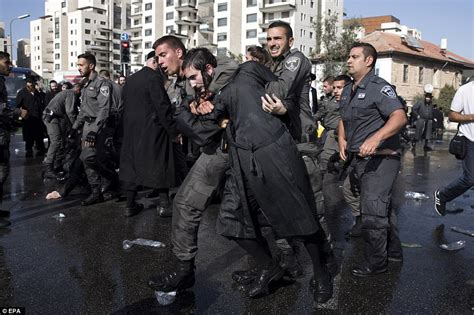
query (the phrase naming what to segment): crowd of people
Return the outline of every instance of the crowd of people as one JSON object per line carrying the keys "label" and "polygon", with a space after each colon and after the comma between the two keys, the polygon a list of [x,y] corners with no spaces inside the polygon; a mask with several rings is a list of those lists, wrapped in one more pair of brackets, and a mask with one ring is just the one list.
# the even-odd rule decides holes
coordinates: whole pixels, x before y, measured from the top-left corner
{"label": "crowd of people", "polygon": [[[220,196],[221,203],[215,231],[240,245],[252,259],[249,269],[232,272],[232,280],[247,287],[246,294],[252,298],[268,295],[270,285],[285,275],[296,279],[303,271],[295,250],[301,243],[310,255],[314,274],[309,285],[316,303],[325,303],[333,297],[333,280],[339,269],[333,251],[330,231],[325,216],[323,181],[330,173],[339,172],[344,180],[343,194],[355,218],[349,235],[364,238],[364,259],[351,270],[355,277],[366,277],[386,272],[388,263],[399,263],[404,260],[391,199],[391,192],[400,167],[401,147],[400,136],[407,123],[406,105],[389,83],[374,74],[377,51],[368,43],[355,43],[351,48],[347,63],[349,73],[323,79],[323,96],[318,99],[311,82],[316,78],[311,72],[311,63],[301,52],[293,48],[293,31],[287,23],[278,21],[269,24],[266,49],[254,45],[248,49],[245,62],[241,64],[227,57],[215,56],[204,47],[187,50],[179,38],[168,34],[156,40],[141,70],[114,83],[106,69],[97,73],[95,56],[89,53],[78,55],[77,67],[83,79],[80,83],[61,89],[52,80],[49,93],[41,96],[30,79],[17,97],[17,109],[3,112],[11,119],[21,116],[24,120],[23,130],[27,156],[31,156],[35,144],[37,156],[45,153],[43,135],[45,128],[50,140],[44,163],[44,179],[58,181],[58,188],[47,195],[47,200],[65,197],[79,184],[90,192],[81,205],[88,206],[118,197],[125,201],[124,213],[126,217],[138,215],[144,206],[136,200],[139,189],[153,189],[146,197],[158,197],[157,216],[172,217],[171,231],[172,250],[176,260],[172,269],[150,277],[148,284],[155,291],[181,291],[192,287],[195,282],[195,258],[198,252],[198,232],[203,213],[216,196]],[[431,97],[426,96],[424,104],[413,108],[420,124],[432,119]],[[4,131],[3,150],[2,184],[8,173],[8,130]],[[437,193],[439,214],[444,215],[441,206],[456,197],[445,188]],[[8,75],[9,55],[0,51],[0,72]],[[471,177],[463,181],[463,187],[472,186],[472,161],[464,163]],[[270,251],[269,240],[276,242],[277,253]],[[179,187],[173,199],[170,195],[170,188]],[[419,142],[424,134],[431,133],[429,129],[414,138]],[[318,136],[319,126],[325,127],[323,135]],[[453,118],[465,122],[465,114]]]}

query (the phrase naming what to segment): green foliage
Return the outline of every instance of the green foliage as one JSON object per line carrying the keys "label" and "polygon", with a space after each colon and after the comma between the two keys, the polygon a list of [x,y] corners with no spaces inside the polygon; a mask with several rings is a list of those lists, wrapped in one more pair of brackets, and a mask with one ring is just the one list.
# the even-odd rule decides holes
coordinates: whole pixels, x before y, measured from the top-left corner
{"label": "green foliage", "polygon": [[331,75],[334,76],[347,72],[346,63],[345,63],[349,54],[350,48],[355,41],[356,43],[356,31],[361,25],[360,20],[354,19],[348,22],[344,23],[342,32],[338,33],[337,27],[338,17],[335,13],[324,18],[318,17],[312,26],[316,34],[316,47],[315,51],[311,57],[318,59],[324,62],[324,77]]}
{"label": "green foliage", "polygon": [[233,59],[240,64],[240,63],[244,63],[243,62],[244,57],[243,54],[239,53],[238,55],[235,54],[230,51],[228,51],[229,57]]}
{"label": "green foliage", "polygon": [[449,113],[452,101],[456,92],[456,91],[453,86],[449,85],[445,85],[440,91],[439,96],[435,103],[436,104],[437,104],[440,110],[446,115]]}

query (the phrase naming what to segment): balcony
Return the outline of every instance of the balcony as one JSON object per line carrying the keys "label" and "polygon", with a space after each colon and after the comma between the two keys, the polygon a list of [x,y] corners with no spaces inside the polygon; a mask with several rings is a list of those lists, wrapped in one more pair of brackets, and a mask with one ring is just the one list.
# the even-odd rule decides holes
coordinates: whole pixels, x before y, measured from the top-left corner
{"label": "balcony", "polygon": [[134,12],[131,12],[130,16],[132,17],[141,16],[143,12],[140,7],[136,8],[132,11]]}
{"label": "balcony", "polygon": [[181,25],[196,26],[200,25],[202,23],[197,19],[189,17],[182,17],[181,19],[175,22],[177,25]]}
{"label": "balcony", "polygon": [[180,0],[176,6],[175,9],[180,12],[195,12],[197,11],[196,4],[196,0]]}
{"label": "balcony", "polygon": [[142,4],[142,0],[132,0],[131,3],[132,4],[138,4],[136,5],[141,4]]}
{"label": "balcony", "polygon": [[91,45],[89,46],[90,50],[97,51],[103,51],[108,52],[111,50],[106,46],[95,45]]}
{"label": "balcony", "polygon": [[201,33],[212,34],[214,31],[213,25],[211,24],[206,24],[208,23],[199,25],[199,30]]}
{"label": "balcony", "polygon": [[259,3],[259,10],[263,13],[271,13],[287,11],[294,10],[296,7],[296,0],[264,0],[260,2]]}
{"label": "balcony", "polygon": [[213,6],[214,4],[214,0],[199,0],[199,3],[197,4],[204,6]]}

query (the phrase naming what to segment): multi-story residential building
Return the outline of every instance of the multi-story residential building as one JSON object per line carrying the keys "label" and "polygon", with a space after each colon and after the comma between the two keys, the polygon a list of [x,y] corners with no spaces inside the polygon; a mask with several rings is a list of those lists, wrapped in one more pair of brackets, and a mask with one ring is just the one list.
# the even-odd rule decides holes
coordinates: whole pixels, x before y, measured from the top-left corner
{"label": "multi-story residential building", "polygon": [[218,55],[244,55],[248,45],[263,45],[266,41],[266,30],[271,22],[281,20],[288,22],[293,28],[295,41],[294,46],[308,56],[312,53],[316,45],[316,33],[313,26],[318,17],[323,17],[334,14],[338,16],[338,27],[342,26],[343,0],[195,0],[132,0],[132,27],[126,31],[131,35],[132,51],[132,72],[142,67],[144,56],[152,47],[154,41],[163,35],[170,34],[180,37],[188,48],[199,46],[209,48]]}
{"label": "multi-story residential building", "polygon": [[30,43],[30,39],[19,39],[17,42],[17,66],[20,67],[30,68],[30,62],[31,50],[30,52],[31,47]]}
{"label": "multi-story residential building", "polygon": [[312,25],[320,17],[336,14],[342,26],[343,0],[122,0],[45,0],[45,16],[30,22],[32,54],[32,69],[46,77],[51,77],[53,72],[77,70],[75,65],[78,54],[89,51],[96,55],[99,69],[104,68],[112,70],[116,73],[122,72],[120,53],[120,35],[125,32],[130,36],[131,66],[132,72],[142,68],[144,61],[144,56],[150,51],[155,40],[163,35],[172,34],[179,37],[189,49],[198,46],[210,48],[217,55],[244,55],[248,46],[265,44],[266,38],[266,30],[271,22],[281,20],[288,22],[294,30],[294,46],[309,57],[316,45],[316,33]]}
{"label": "multi-story residential building", "polygon": [[5,29],[4,22],[0,22],[0,51],[7,52],[11,52],[10,42],[10,37],[5,35]]}
{"label": "multi-story residential building", "polygon": [[121,72],[120,53],[120,36],[123,30],[130,27],[130,0],[45,0],[45,15],[36,20],[30,21],[31,51],[31,66],[34,71],[47,78],[52,78],[53,73],[60,71],[76,71],[77,56],[87,51],[96,55],[98,68],[113,70],[117,72]]}

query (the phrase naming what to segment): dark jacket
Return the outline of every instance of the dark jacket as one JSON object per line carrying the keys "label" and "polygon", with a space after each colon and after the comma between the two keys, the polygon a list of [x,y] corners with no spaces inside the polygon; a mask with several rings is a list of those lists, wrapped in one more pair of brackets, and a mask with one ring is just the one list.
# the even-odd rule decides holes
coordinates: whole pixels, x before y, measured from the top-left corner
{"label": "dark jacket", "polygon": [[[216,98],[215,110],[218,118],[229,117],[232,122],[227,130],[230,146],[231,170],[228,174],[226,186],[217,225],[219,233],[226,236],[245,238],[255,237],[249,207],[245,201],[246,189],[250,189],[255,197],[265,216],[278,236],[283,237],[313,234],[320,228],[313,215],[317,210],[306,168],[294,141],[280,118],[264,112],[261,107],[261,98],[265,93],[265,83],[277,79],[267,67],[255,62],[246,62],[239,67],[231,81],[224,87]],[[246,177],[247,183],[243,184]]]}
{"label": "dark jacket", "polygon": [[162,77],[155,71],[148,67],[144,67],[128,79],[123,89],[122,99],[124,104],[123,121],[124,134],[120,160],[120,180],[154,188],[168,188],[175,186],[175,168],[172,142],[177,136],[176,126],[172,116],[172,110],[170,102],[164,87]]}

